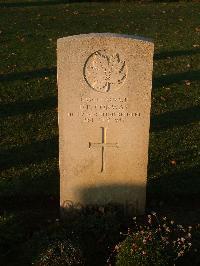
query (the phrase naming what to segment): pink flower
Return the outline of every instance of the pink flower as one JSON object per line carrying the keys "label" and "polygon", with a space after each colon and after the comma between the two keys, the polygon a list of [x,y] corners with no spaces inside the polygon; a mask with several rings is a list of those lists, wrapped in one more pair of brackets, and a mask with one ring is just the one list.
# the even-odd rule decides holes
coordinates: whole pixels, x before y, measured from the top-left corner
{"label": "pink flower", "polygon": [[180,251],[178,254],[178,258],[179,257],[184,255],[184,251]]}

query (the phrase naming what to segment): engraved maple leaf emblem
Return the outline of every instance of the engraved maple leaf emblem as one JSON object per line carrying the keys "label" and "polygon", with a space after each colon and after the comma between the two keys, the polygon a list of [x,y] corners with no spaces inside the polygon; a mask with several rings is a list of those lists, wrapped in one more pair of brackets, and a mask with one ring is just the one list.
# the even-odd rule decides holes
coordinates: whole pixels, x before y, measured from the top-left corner
{"label": "engraved maple leaf emblem", "polygon": [[125,61],[120,59],[120,57],[118,53],[112,55],[108,54],[105,50],[101,51],[98,51],[91,55],[88,59],[86,63],[85,70],[85,78],[88,84],[94,89],[101,92],[106,92],[111,91],[113,87],[117,87],[120,84],[122,84],[126,77],[126,66]]}

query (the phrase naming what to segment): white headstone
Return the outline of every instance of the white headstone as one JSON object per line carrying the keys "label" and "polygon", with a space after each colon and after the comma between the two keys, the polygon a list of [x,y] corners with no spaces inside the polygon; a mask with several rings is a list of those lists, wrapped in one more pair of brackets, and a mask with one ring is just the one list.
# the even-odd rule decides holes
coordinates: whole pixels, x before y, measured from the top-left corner
{"label": "white headstone", "polygon": [[148,154],[151,96],[153,59],[153,43],[143,38],[131,36],[106,33],[108,34],[85,34],[66,37],[58,40],[58,101],[59,135],[60,173],[61,177],[60,188],[60,200],[62,208],[66,208],[70,205],[76,206],[97,205],[118,204],[134,213],[144,213],[145,207]]}

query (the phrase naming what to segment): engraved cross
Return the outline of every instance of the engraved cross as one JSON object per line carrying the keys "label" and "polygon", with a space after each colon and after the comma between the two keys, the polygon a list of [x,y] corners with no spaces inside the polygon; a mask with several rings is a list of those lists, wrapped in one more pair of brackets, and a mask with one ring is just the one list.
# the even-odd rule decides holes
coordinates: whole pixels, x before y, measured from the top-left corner
{"label": "engraved cross", "polygon": [[107,129],[103,127],[101,127],[102,133],[102,139],[101,143],[93,143],[89,142],[89,148],[101,148],[101,158],[102,162],[101,167],[101,172],[103,172],[105,168],[105,161],[104,156],[105,148],[109,147],[113,147],[118,148],[118,143],[107,143],[106,138]]}

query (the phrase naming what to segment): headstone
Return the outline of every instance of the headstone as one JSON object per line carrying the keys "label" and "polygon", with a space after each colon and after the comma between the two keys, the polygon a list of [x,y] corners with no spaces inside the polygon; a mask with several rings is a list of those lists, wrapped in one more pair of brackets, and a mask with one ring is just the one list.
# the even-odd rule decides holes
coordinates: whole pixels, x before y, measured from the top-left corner
{"label": "headstone", "polygon": [[153,60],[153,43],[144,38],[124,35],[106,33],[100,34],[85,34],[66,37],[58,40],[58,106],[59,128],[59,163],[61,179],[60,186],[60,200],[62,209],[71,206],[85,206],[92,205],[102,206],[120,204],[126,211],[141,215],[145,209],[149,135],[151,96]]}

